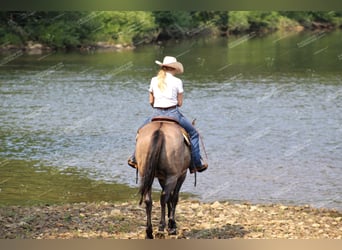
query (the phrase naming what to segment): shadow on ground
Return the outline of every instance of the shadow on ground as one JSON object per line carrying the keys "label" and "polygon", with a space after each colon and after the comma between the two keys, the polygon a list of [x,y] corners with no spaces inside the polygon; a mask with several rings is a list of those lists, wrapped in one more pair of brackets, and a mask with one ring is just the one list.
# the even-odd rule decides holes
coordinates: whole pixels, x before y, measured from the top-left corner
{"label": "shadow on ground", "polygon": [[183,238],[198,239],[226,239],[239,238],[243,238],[245,234],[249,233],[247,232],[249,231],[245,230],[243,226],[239,225],[238,225],[227,224],[223,226],[218,228],[198,229],[191,229],[190,231],[184,230],[181,234],[185,237]]}

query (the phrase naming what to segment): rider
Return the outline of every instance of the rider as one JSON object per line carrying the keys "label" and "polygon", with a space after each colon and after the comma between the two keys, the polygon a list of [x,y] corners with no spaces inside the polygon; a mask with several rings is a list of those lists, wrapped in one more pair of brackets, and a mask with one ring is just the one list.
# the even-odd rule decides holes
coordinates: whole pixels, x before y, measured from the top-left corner
{"label": "rider", "polygon": [[[207,169],[208,165],[207,163],[202,163],[200,154],[199,139],[199,134],[193,126],[183,115],[179,110],[183,103],[183,85],[182,80],[174,76],[183,73],[183,65],[177,61],[175,57],[165,56],[163,62],[155,61],[161,68],[157,76],[152,78],[149,89],[149,101],[153,109],[152,117],[158,116],[168,116],[176,119],[179,123],[189,134],[191,143],[191,152],[193,165],[190,169],[190,173],[201,172]],[[134,153],[128,160],[128,163],[131,167],[136,168],[137,164]],[[145,121],[144,125],[151,121],[151,117]]]}

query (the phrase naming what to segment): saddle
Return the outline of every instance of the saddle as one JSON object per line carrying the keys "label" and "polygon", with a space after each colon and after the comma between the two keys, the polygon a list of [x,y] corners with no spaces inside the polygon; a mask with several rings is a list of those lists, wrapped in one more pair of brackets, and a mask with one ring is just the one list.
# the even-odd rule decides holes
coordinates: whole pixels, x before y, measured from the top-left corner
{"label": "saddle", "polygon": [[178,124],[179,126],[179,124],[178,120],[172,117],[166,116],[156,116],[151,119],[153,121],[158,121],[169,122],[173,122]]}
{"label": "saddle", "polygon": [[156,116],[151,119],[152,122],[157,122],[161,121],[164,122],[175,123],[179,125],[181,131],[185,142],[187,146],[191,147],[190,137],[186,130],[182,127],[180,125],[177,119],[176,119],[172,117],[164,116]]}

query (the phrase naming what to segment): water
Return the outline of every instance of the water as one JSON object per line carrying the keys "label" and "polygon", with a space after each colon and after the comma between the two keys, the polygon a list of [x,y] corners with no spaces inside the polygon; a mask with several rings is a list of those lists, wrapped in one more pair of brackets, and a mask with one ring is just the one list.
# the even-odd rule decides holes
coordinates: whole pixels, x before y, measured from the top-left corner
{"label": "water", "polygon": [[[2,161],[15,160],[36,161],[56,168],[61,171],[73,167],[86,172],[90,178],[107,182],[123,183],[136,188],[134,171],[125,163],[133,150],[136,130],[151,112],[147,91],[150,79],[158,69],[155,60],[162,60],[164,55],[175,55],[185,66],[185,74],[181,76],[184,82],[185,94],[183,113],[190,119],[197,119],[196,125],[202,136],[208,158],[209,168],[206,172],[198,174],[197,187],[193,186],[193,175],[188,176],[181,191],[197,194],[202,201],[231,200],[265,203],[308,204],[313,206],[342,209],[341,197],[342,193],[342,113],[342,32],[320,33],[276,34],[264,37],[245,36],[240,38],[216,39],[212,38],[145,46],[132,51],[111,52],[55,53],[40,55],[23,55],[11,53],[2,56],[0,70],[0,157]],[[5,180],[0,175],[0,184]],[[6,188],[4,183],[0,188]]]}

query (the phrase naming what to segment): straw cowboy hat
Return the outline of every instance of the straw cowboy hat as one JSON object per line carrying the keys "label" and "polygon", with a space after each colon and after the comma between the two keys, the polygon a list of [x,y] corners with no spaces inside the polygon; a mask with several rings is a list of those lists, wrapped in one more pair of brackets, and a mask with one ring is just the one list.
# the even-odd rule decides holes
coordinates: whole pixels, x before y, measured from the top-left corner
{"label": "straw cowboy hat", "polygon": [[163,66],[169,67],[175,69],[177,74],[180,74],[184,72],[183,65],[179,62],[178,62],[176,58],[171,56],[165,56],[163,60],[163,63],[157,60],[154,62],[162,67]]}

